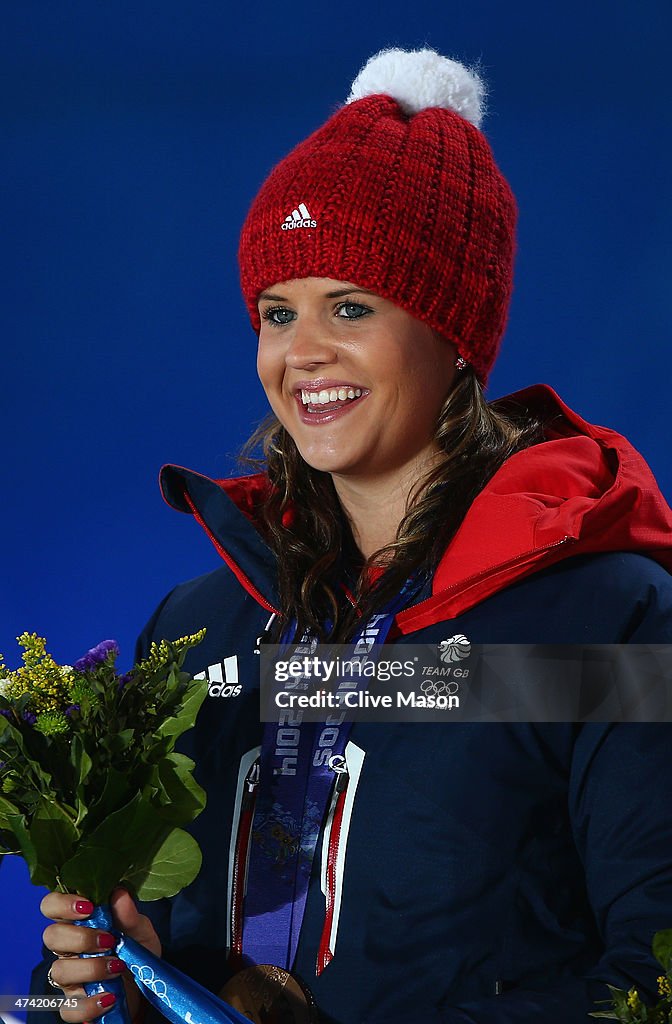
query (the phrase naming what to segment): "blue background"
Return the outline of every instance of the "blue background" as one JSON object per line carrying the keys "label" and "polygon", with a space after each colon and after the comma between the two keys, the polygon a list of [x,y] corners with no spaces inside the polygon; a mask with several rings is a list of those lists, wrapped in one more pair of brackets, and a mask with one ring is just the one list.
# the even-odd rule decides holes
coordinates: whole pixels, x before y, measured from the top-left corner
{"label": "blue background", "polygon": [[[1,37],[3,154],[2,169],[2,577],[0,584],[0,647],[13,667],[19,660],[13,637],[28,628],[48,637],[55,657],[69,663],[101,638],[118,638],[124,666],[131,661],[135,635],[165,592],[176,582],[214,567],[218,558],[193,523],[161,505],[155,474],[166,460],[222,476],[235,469],[234,454],[266,407],[255,376],[255,342],[238,293],[235,256],[238,232],[250,201],[270,167],[342,102],[357,71],[371,53],[387,45],[428,45],[481,67],[492,92],[485,130],[520,202],[516,289],[506,339],[490,384],[491,398],[544,379],[586,417],[624,432],[647,457],[670,500],[672,473],[668,458],[670,209],[668,111],[672,97],[665,49],[671,28],[668,4],[661,2],[464,3],[400,2],[326,5],[260,0],[253,4],[77,0],[52,3],[3,4]],[[39,892],[30,888],[22,865],[9,858],[2,868],[0,992],[23,992],[39,949]]]}

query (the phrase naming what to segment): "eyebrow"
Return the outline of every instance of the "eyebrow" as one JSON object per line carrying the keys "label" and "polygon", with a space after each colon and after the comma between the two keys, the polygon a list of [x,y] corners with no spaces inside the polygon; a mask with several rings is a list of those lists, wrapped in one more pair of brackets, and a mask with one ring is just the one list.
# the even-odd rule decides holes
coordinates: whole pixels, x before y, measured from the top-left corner
{"label": "eyebrow", "polygon": [[[345,288],[336,290],[326,293],[325,298],[337,298],[356,293],[370,295],[374,295],[377,293],[355,286]],[[258,301],[267,300],[288,302],[287,297],[267,292],[260,293]]]}

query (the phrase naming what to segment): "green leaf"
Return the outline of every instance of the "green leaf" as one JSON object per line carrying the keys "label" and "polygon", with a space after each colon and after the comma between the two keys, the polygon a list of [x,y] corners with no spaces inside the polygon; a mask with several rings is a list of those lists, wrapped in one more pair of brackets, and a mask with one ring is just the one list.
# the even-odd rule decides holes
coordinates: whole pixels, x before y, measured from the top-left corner
{"label": "green leaf", "polygon": [[75,772],[75,783],[76,825],[80,824],[87,812],[86,798],[86,782],[94,765],[92,759],[86,750],[81,736],[75,733],[72,738],[70,756],[70,762]]}
{"label": "green leaf", "polygon": [[85,782],[91,770],[93,762],[91,758],[85,749],[82,737],[74,733],[71,743],[70,762],[77,773],[77,789],[79,790]]}
{"label": "green leaf", "polygon": [[666,973],[672,973],[672,928],[655,933],[652,944],[652,948],[654,956],[664,969]]}
{"label": "green leaf", "polygon": [[5,760],[22,773],[24,779],[41,783],[41,788],[43,792],[49,788],[51,781],[51,774],[44,768],[39,756],[31,756],[30,746],[43,751],[47,749],[45,738],[35,731],[33,727],[25,726],[26,732],[25,736],[19,727],[0,715],[0,744],[4,752],[3,756]]}
{"label": "green leaf", "polygon": [[61,868],[71,856],[76,843],[79,838],[79,833],[71,818],[56,801],[43,798],[40,802],[34,815],[29,830],[30,840],[35,852],[35,866],[30,876],[34,884],[52,886],[61,872]]}
{"label": "green leaf", "polygon": [[170,830],[170,826],[141,794],[137,794],[129,803],[109,816],[78,844],[76,853],[63,865],[61,876],[63,882],[70,891],[85,892],[94,903],[107,902],[111,890],[124,878],[132,867],[141,871],[147,871],[156,853]]}
{"label": "green leaf", "polygon": [[182,699],[182,703],[177,713],[164,721],[154,733],[157,738],[169,737],[174,741],[184,732],[193,726],[196,720],[196,716],[207,693],[207,686],[203,680],[192,680],[185,691]]}
{"label": "green leaf", "polygon": [[0,796],[0,829],[11,829],[10,819],[20,815],[19,809],[5,797]]}
{"label": "green leaf", "polygon": [[118,755],[123,753],[130,747],[134,740],[135,732],[134,728],[129,728],[117,733],[110,735],[106,744],[108,750],[114,755]]}
{"label": "green leaf", "polygon": [[202,856],[196,840],[182,829],[173,829],[156,852],[152,861],[145,869],[135,869],[127,874],[125,880],[132,886],[140,900],[150,901],[174,895],[196,878],[201,866]]}
{"label": "green leaf", "polygon": [[[84,823],[86,832],[90,834],[106,817],[120,809],[129,799],[129,779],[121,772],[113,768],[108,768],[105,773],[105,780],[95,799],[91,801]],[[87,780],[87,791],[100,785],[98,777],[90,774]]]}
{"label": "green leaf", "polygon": [[7,749],[10,754],[13,753],[13,748],[17,749],[23,753],[24,749],[23,737],[20,731],[14,723],[3,716],[0,716],[0,743],[4,749]]}
{"label": "green leaf", "polygon": [[203,809],[206,803],[206,793],[193,777],[194,761],[182,754],[174,752],[162,760],[159,766],[159,779],[163,792],[162,813],[165,818],[175,825],[182,825],[194,819]]}
{"label": "green leaf", "polygon": [[28,867],[31,878],[34,882],[33,874],[37,867],[37,858],[23,814],[8,818],[8,830],[11,831],[17,843],[18,848]]}
{"label": "green leaf", "polygon": [[181,674],[179,670],[179,666],[174,663],[171,667],[165,684],[166,692],[171,692],[177,689],[180,679]]}
{"label": "green leaf", "polygon": [[4,830],[0,827],[0,857],[20,854],[20,852],[17,848],[17,843],[14,834],[8,830]]}

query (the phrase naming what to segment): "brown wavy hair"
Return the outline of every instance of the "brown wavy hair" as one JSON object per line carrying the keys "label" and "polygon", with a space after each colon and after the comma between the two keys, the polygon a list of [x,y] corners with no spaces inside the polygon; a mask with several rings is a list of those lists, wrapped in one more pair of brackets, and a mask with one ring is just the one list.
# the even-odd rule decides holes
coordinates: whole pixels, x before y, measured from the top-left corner
{"label": "brown wavy hair", "polygon": [[[302,458],[290,435],[274,416],[263,422],[244,447],[243,462],[265,470],[273,487],[261,513],[266,539],[278,560],[279,596],[283,622],[297,620],[299,632],[307,629],[324,641],[345,642],[353,636],[360,616],[369,617],[397,593],[412,574],[433,572],[479,491],[512,454],[543,440],[542,423],[510,400],[486,401],[474,372],[468,367],[460,373],[442,407],[434,436],[441,455],[426,475],[413,489],[395,539],[365,561],[358,550],[329,473],[314,470]],[[342,582],[349,572],[352,584],[350,600],[346,600]],[[264,460],[250,457],[261,446]],[[370,572],[375,567],[384,571]]]}

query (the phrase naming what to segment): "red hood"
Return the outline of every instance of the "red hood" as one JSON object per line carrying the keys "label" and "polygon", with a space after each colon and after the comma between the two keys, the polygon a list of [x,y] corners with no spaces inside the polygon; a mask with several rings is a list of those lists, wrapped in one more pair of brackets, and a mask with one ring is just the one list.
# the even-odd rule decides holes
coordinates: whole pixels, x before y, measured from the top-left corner
{"label": "red hood", "polygon": [[433,581],[433,597],[399,614],[397,621],[402,632],[409,633],[438,620],[456,616],[515,581],[570,556],[612,551],[629,551],[647,555],[672,572],[672,511],[665,501],[645,460],[620,433],[588,423],[570,409],[547,385],[537,385],[511,395],[511,400],[544,417],[556,417],[546,431],[546,442],[512,455],[475,500],[439,565]]}
{"label": "red hood", "polygon": [[[546,430],[547,441],[511,456],[478,495],[438,567],[433,582],[432,597],[398,614],[396,622],[402,633],[410,633],[442,619],[454,617],[512,583],[570,556],[612,551],[630,551],[649,556],[672,572],[672,510],[667,505],[645,460],[623,436],[610,429],[588,423],[566,406],[549,386],[539,384],[511,395],[508,401],[527,407],[531,413],[553,421]],[[217,482],[249,521],[256,522],[256,509],[267,493],[268,481],[262,474]],[[196,510],[193,501],[183,496],[176,498],[174,486],[166,499],[177,508]],[[216,543],[218,549],[230,565],[236,561]],[[204,523],[213,540],[213,531]]]}

